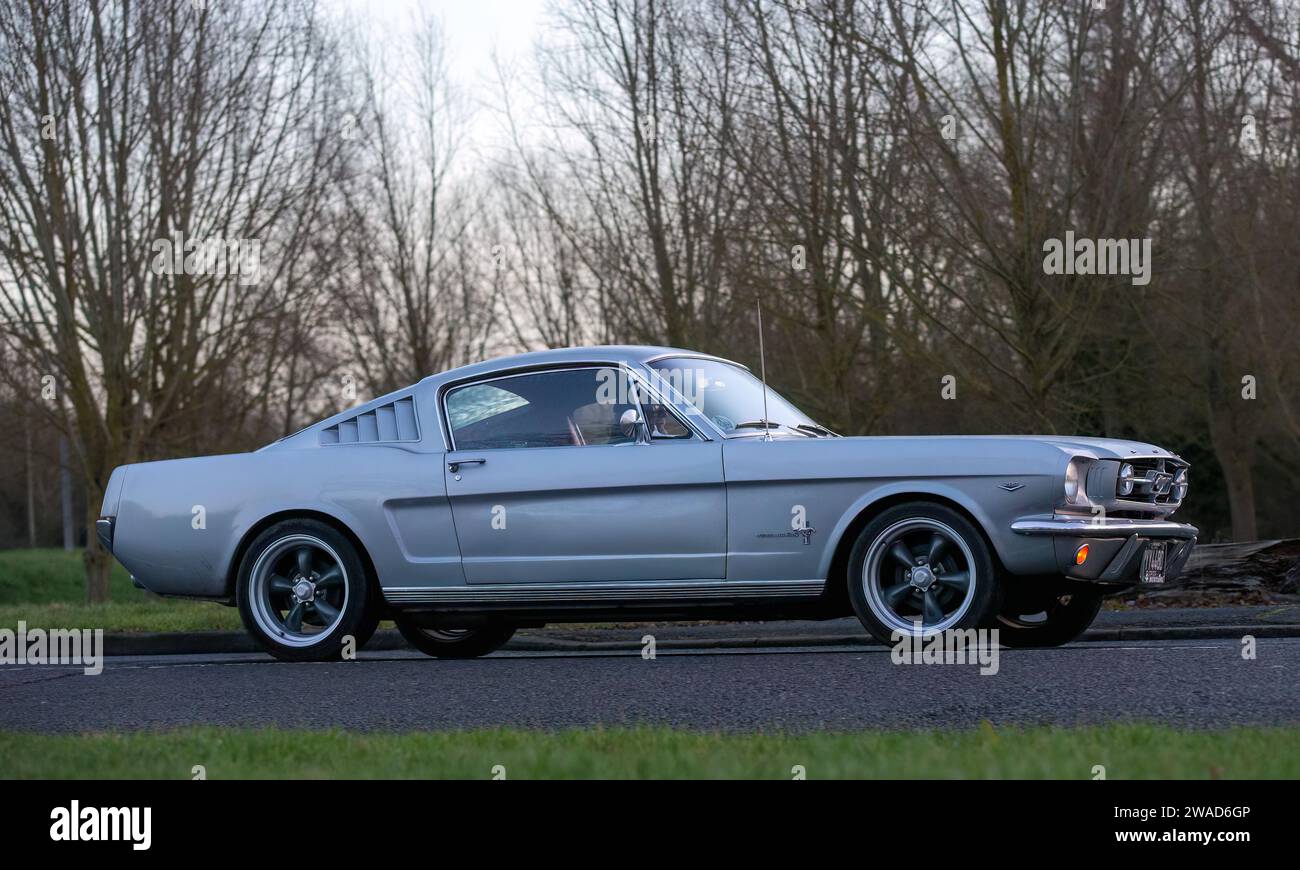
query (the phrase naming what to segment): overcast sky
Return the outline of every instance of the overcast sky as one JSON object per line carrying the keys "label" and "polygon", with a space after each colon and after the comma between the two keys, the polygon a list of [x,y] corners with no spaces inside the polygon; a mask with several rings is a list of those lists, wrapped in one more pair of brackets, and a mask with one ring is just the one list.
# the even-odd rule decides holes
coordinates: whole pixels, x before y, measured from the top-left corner
{"label": "overcast sky", "polygon": [[531,44],[544,7],[544,0],[334,0],[337,8],[351,16],[368,18],[382,25],[401,24],[409,20],[412,11],[422,7],[431,11],[445,23],[453,52],[465,67],[490,71],[489,55],[494,44],[509,53],[527,50]]}
{"label": "overcast sky", "polygon": [[[493,63],[493,51],[497,53],[505,69],[521,73],[531,67],[534,46],[541,32],[547,0],[326,0],[342,15],[365,26],[379,43],[389,39],[400,39],[407,32],[409,23],[421,8],[429,10],[443,25],[450,71],[454,82],[471,100],[476,110],[461,149],[461,168],[477,163],[501,142],[500,86]],[[510,92],[515,111],[527,115],[531,101],[522,87]]]}

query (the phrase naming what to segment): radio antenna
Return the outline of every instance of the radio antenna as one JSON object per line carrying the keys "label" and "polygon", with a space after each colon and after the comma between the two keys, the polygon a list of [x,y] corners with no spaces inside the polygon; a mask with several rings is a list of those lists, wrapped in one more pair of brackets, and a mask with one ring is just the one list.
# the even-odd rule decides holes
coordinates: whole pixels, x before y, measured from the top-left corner
{"label": "radio antenna", "polygon": [[767,389],[765,369],[765,358],[761,300],[761,296],[757,301],[758,332],[760,356],[760,369],[763,392],[763,411],[764,437],[765,441],[771,441],[768,412]]}

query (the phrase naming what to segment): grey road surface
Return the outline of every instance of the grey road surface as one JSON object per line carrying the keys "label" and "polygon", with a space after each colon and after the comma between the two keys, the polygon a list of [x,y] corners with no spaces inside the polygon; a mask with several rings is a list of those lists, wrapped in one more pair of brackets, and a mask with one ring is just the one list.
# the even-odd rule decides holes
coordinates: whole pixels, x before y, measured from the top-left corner
{"label": "grey road surface", "polygon": [[730,730],[966,727],[987,720],[996,724],[1069,724],[1137,720],[1196,727],[1300,722],[1300,639],[1259,639],[1255,660],[1242,659],[1240,641],[1229,640],[1078,644],[1055,650],[1003,650],[998,674],[983,677],[973,665],[896,665],[885,647],[820,647],[803,649],[660,652],[654,661],[629,652],[606,654],[499,653],[476,661],[440,661],[405,652],[364,654],[358,661],[324,664],[283,664],[260,655],[178,656],[110,659],[101,675],[87,676],[74,667],[0,666],[0,728],[53,732],[214,725],[413,730],[507,726],[542,728],[651,724]]}

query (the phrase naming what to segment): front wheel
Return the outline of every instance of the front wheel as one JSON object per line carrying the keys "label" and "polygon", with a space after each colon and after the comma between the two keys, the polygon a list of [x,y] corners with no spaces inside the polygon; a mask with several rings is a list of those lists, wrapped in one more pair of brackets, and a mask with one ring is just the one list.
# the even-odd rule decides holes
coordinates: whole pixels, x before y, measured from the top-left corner
{"label": "front wheel", "polygon": [[850,555],[848,576],[850,600],[861,622],[876,639],[889,645],[895,642],[896,633],[929,636],[951,629],[973,628],[998,609],[1000,590],[989,548],[981,532],[965,516],[946,506],[927,502],[909,502],[888,509],[864,526]]}
{"label": "front wheel", "polygon": [[1008,593],[1005,603],[990,625],[998,629],[1000,642],[1009,647],[1052,647],[1066,644],[1082,635],[1093,623],[1102,605],[1103,593],[1087,584],[1073,583],[1060,578],[1030,578],[1016,582]]}
{"label": "front wheel", "polygon": [[439,658],[471,658],[489,654],[502,646],[516,633],[513,626],[497,625],[467,628],[436,628],[421,625],[411,617],[398,614],[393,617],[397,627],[404,638],[414,647],[425,654]]}

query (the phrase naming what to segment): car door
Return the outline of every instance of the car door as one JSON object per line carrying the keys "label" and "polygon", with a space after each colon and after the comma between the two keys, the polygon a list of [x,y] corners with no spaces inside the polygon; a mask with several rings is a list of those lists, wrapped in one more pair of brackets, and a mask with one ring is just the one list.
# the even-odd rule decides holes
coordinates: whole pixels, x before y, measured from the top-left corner
{"label": "car door", "polygon": [[[617,368],[586,366],[516,373],[454,386],[444,391],[440,404],[451,440],[444,471],[466,579],[469,584],[509,584],[721,579],[726,576],[726,504],[720,442],[689,426],[662,405],[652,405],[611,384],[611,372],[620,384],[625,373]],[[654,419],[625,433],[620,421],[629,411],[640,420]]]}

